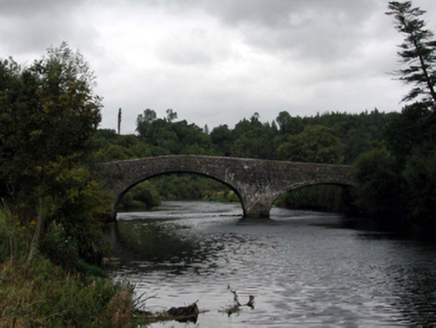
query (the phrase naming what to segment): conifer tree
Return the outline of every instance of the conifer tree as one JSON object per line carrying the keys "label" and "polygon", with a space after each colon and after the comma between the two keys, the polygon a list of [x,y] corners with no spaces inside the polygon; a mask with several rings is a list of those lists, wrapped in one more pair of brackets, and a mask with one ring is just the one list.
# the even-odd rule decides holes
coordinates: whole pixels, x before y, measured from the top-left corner
{"label": "conifer tree", "polygon": [[401,80],[408,84],[414,84],[415,86],[402,100],[407,101],[413,100],[419,97],[422,102],[432,110],[433,114],[436,112],[436,94],[435,90],[436,78],[436,43],[433,32],[425,28],[426,22],[420,18],[426,11],[417,8],[413,8],[411,1],[402,2],[390,1],[388,7],[391,10],[385,13],[388,15],[393,15],[396,21],[395,28],[405,36],[404,42],[399,46],[401,50],[398,53],[403,63],[409,66],[398,71]]}

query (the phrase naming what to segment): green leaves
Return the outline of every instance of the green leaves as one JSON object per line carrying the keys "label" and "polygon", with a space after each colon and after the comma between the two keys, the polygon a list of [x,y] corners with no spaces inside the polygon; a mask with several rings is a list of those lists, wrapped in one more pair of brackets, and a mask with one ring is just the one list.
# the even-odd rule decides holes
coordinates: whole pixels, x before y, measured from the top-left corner
{"label": "green leaves", "polygon": [[288,141],[279,146],[277,150],[277,155],[279,159],[303,162],[328,163],[332,164],[341,162],[343,155],[343,147],[344,147],[339,138],[334,135],[332,130],[322,125],[308,125],[300,134],[289,136]]}
{"label": "green leaves", "polygon": [[48,181],[49,175],[40,174],[52,163],[58,162],[59,158],[71,158],[72,153],[76,155],[73,161],[86,151],[88,140],[95,131],[100,119],[101,100],[92,94],[92,87],[94,83],[94,77],[82,55],[69,49],[64,42],[59,48],[49,48],[46,57],[34,62],[31,66],[22,68],[12,60],[3,60],[0,64],[0,133],[2,137],[0,143],[0,160],[3,164],[0,169],[0,180],[8,180],[31,194],[32,187]]}
{"label": "green leaves", "polygon": [[[94,95],[92,89],[95,83],[95,78],[83,56],[78,52],[72,51],[65,42],[57,48],[48,48],[46,56],[30,65],[22,67],[12,60],[0,60],[0,197],[5,198],[19,216],[19,223],[24,226],[35,220],[37,224],[27,260],[28,264],[40,242],[40,230],[54,220],[64,220],[64,226],[71,237],[80,238],[73,233],[77,227],[88,232],[80,235],[82,248],[92,249],[91,243],[98,239],[97,216],[107,211],[107,199],[100,195],[99,187],[91,177],[87,169],[80,165],[89,150],[89,141],[101,119],[100,115],[101,101],[99,97]],[[76,225],[66,224],[79,218],[89,221],[76,221]]]}
{"label": "green leaves", "polygon": [[383,215],[391,215],[401,213],[404,208],[400,198],[401,196],[401,187],[403,182],[400,174],[398,166],[393,156],[387,151],[383,149],[375,149],[359,157],[353,167],[353,174],[355,186],[358,198],[357,198],[359,206],[372,214]]}

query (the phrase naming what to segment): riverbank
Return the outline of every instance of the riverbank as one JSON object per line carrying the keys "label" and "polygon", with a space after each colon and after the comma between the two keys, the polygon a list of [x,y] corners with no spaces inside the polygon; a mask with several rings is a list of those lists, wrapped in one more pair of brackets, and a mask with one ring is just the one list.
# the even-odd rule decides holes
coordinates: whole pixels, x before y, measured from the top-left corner
{"label": "riverbank", "polygon": [[109,278],[76,274],[66,271],[60,267],[56,266],[46,259],[39,257],[30,268],[26,270],[23,265],[6,262],[0,266],[0,327],[33,327],[37,326],[66,327],[135,327],[139,324],[145,325],[156,320],[152,315],[141,313],[136,310],[133,287],[127,283],[115,283]]}

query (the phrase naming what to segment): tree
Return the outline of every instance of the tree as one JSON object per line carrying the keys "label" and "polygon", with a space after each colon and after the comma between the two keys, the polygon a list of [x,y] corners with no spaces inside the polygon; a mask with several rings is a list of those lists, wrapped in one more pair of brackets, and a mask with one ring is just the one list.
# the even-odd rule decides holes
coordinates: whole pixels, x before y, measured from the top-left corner
{"label": "tree", "polygon": [[118,129],[118,135],[120,135],[121,126],[122,114],[122,110],[123,109],[119,108],[118,117],[117,125]]}
{"label": "tree", "polygon": [[436,76],[436,42],[434,39],[434,34],[429,30],[425,29],[425,22],[419,17],[426,12],[418,8],[412,8],[411,1],[402,2],[390,1],[388,7],[391,11],[386,12],[387,15],[393,15],[396,20],[395,28],[406,36],[404,42],[400,46],[401,50],[397,54],[402,58],[402,62],[409,65],[408,68],[399,70],[400,80],[416,85],[403,99],[403,101],[410,101],[422,95],[422,101],[432,109],[434,115],[436,111],[436,94],[435,90]]}
{"label": "tree", "polygon": [[436,151],[431,143],[414,149],[409,159],[403,172],[403,175],[407,183],[406,189],[406,193],[408,201],[408,205],[412,216],[421,222],[427,222],[435,225],[436,205]]}
{"label": "tree", "polygon": [[357,197],[358,204],[363,210],[369,213],[384,216],[390,216],[403,213],[404,209],[403,203],[401,200],[401,187],[403,183],[399,169],[394,157],[389,152],[384,149],[375,149],[360,156],[354,164],[352,170],[355,188],[358,198]]}
{"label": "tree", "polygon": [[143,138],[147,139],[149,135],[149,131],[148,130],[150,126],[157,118],[156,112],[155,111],[150,109],[145,109],[147,110],[144,110],[143,114],[139,114],[137,117],[136,123],[137,125],[136,130],[139,134]]}
{"label": "tree", "polygon": [[172,110],[174,109],[168,109],[166,110],[167,116],[167,120],[170,124],[171,123],[176,119],[178,118],[178,117],[177,113]]}
{"label": "tree", "polygon": [[279,125],[280,131],[283,135],[284,134],[289,132],[287,126],[291,119],[291,117],[289,113],[285,111],[281,111],[283,112],[280,112],[276,119],[277,124]]}
{"label": "tree", "polygon": [[211,140],[213,144],[218,150],[221,154],[225,156],[229,156],[230,154],[230,148],[233,141],[232,137],[232,133],[230,129],[229,129],[227,125],[221,125],[216,127],[211,131],[210,136]]}
{"label": "tree", "polygon": [[279,146],[276,151],[278,159],[283,160],[306,162],[325,163],[330,164],[342,162],[344,147],[340,139],[335,136],[330,128],[320,125],[308,125],[300,134],[289,136],[288,141]]}
{"label": "tree", "polygon": [[404,167],[414,147],[429,139],[428,136],[426,125],[422,124],[428,116],[430,112],[428,108],[419,103],[414,103],[403,108],[401,114],[395,116],[391,122],[387,125],[386,134],[386,138],[388,142],[388,148],[396,157],[396,159],[401,167]]}
{"label": "tree", "polygon": [[102,105],[99,97],[93,94],[95,78],[83,56],[78,52],[73,52],[66,43],[62,43],[59,48],[48,48],[46,56],[29,66],[23,68],[11,59],[0,61],[0,163],[0,197],[17,206],[21,203],[31,204],[35,212],[26,214],[28,219],[37,223],[27,259],[28,264],[32,260],[49,210],[48,204],[57,199],[64,197],[67,190],[63,185],[67,176],[66,172],[74,168],[84,157],[90,146],[90,138],[94,134],[101,119],[100,112]]}

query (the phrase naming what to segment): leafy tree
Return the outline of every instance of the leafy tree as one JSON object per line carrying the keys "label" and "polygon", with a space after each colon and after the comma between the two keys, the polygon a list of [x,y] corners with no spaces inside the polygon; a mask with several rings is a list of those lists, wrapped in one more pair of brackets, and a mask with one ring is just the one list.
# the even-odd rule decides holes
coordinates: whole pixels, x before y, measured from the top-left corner
{"label": "leafy tree", "polygon": [[401,50],[398,53],[402,60],[409,67],[398,71],[401,76],[400,80],[416,85],[403,99],[403,101],[409,101],[421,96],[423,97],[422,101],[432,108],[433,113],[436,112],[436,94],[435,90],[436,76],[435,66],[436,62],[436,40],[434,40],[434,34],[429,30],[425,29],[425,22],[419,17],[426,12],[418,8],[413,8],[411,1],[402,2],[390,1],[388,7],[390,10],[385,14],[393,15],[396,20],[396,29],[405,35],[405,40],[400,46]]}
{"label": "leafy tree", "polygon": [[231,131],[228,127],[227,125],[221,125],[217,127],[216,127],[211,131],[210,136],[211,140],[214,145],[214,146],[218,148],[219,153],[225,156],[229,156],[230,154],[230,148],[233,140]]}
{"label": "leafy tree", "polygon": [[155,207],[160,205],[161,201],[160,196],[153,185],[148,180],[135,186],[124,195],[119,205],[119,209],[129,210],[130,209],[147,209]]}
{"label": "leafy tree", "polygon": [[174,109],[168,109],[166,110],[167,116],[167,118],[166,118],[169,123],[172,123],[175,119],[179,118],[178,117],[177,113],[172,110]]}
{"label": "leafy tree", "polygon": [[280,132],[284,134],[289,132],[288,129],[288,123],[290,122],[291,118],[290,114],[288,112],[284,111],[280,112],[276,119],[277,124],[279,125],[280,131]]}
{"label": "leafy tree", "polygon": [[148,129],[152,123],[156,120],[157,116],[155,111],[150,109],[146,109],[143,113],[144,114],[138,114],[136,123],[137,125],[136,130],[139,134],[146,141],[149,136],[149,134]]}
{"label": "leafy tree", "polygon": [[349,164],[353,163],[358,157],[361,154],[373,150],[370,141],[370,134],[365,131],[360,131],[355,128],[351,128],[347,133],[347,138],[344,147],[344,163]]}
{"label": "leafy tree", "polygon": [[277,155],[278,159],[304,162],[327,163],[340,163],[343,156],[343,145],[339,138],[334,135],[332,129],[326,127],[321,125],[308,125],[300,134],[293,136],[294,135],[289,136],[288,141],[280,145],[277,149]]}
{"label": "leafy tree", "polygon": [[73,52],[65,42],[58,48],[48,48],[46,56],[27,67],[23,68],[11,59],[0,61],[0,163],[0,195],[18,208],[20,203],[32,204],[34,209],[33,213],[28,213],[27,220],[37,222],[27,259],[28,265],[33,257],[41,235],[49,211],[48,204],[54,200],[68,196],[63,185],[67,176],[65,172],[71,170],[83,159],[90,147],[89,141],[101,119],[100,114],[101,103],[99,97],[93,94],[95,78],[84,58],[79,52]]}
{"label": "leafy tree", "polygon": [[436,212],[436,151],[433,146],[434,145],[426,144],[414,149],[406,165],[403,175],[407,183],[406,193],[410,212],[412,216],[420,221],[432,222],[435,224],[434,220]]}
{"label": "leafy tree", "polygon": [[371,214],[386,216],[402,213],[404,209],[401,199],[401,187],[403,183],[399,169],[394,157],[389,152],[384,149],[376,149],[360,156],[354,164],[352,173],[354,179],[357,196],[358,204],[362,209]]}
{"label": "leafy tree", "polygon": [[396,157],[400,166],[404,167],[405,164],[414,147],[415,147],[425,141],[428,137],[427,128],[425,128],[428,122],[424,119],[429,115],[430,112],[428,108],[420,103],[416,103],[405,107],[404,107],[400,115],[395,116],[394,118],[387,127],[386,138],[388,142],[388,148]]}

